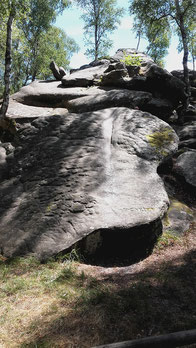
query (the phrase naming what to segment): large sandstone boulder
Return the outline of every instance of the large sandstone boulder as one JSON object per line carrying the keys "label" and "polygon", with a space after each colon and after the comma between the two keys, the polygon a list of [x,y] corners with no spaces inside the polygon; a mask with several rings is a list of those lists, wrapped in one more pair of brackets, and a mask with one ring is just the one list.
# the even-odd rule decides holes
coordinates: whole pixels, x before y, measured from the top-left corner
{"label": "large sandstone boulder", "polygon": [[54,116],[42,117],[26,123],[22,122],[17,137],[17,146],[7,160],[9,176],[1,182],[0,197],[0,250],[5,256],[22,255],[31,253],[41,258],[45,258],[54,255],[63,250],[67,250],[84,239],[87,253],[93,253],[104,245],[105,239],[108,250],[112,250],[114,240],[116,246],[115,253],[125,247],[127,254],[131,253],[133,231],[140,238],[142,234],[149,239],[162,232],[160,220],[168,208],[169,201],[162,181],[157,173],[157,167],[159,163],[176,151],[178,139],[174,131],[167,124],[151,114],[136,110],[121,107],[119,108],[110,108],[92,112],[76,114],[69,113],[65,116]]}

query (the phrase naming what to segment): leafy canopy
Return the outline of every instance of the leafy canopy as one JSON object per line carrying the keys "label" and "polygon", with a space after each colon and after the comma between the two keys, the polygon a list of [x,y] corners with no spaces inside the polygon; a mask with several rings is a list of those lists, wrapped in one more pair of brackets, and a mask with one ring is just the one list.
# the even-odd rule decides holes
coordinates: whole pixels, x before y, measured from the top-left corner
{"label": "leafy canopy", "polygon": [[79,5],[83,9],[84,13],[81,18],[84,20],[85,43],[88,48],[85,52],[87,56],[94,57],[96,61],[99,56],[105,56],[112,45],[112,41],[107,36],[114,31],[117,27],[124,12],[123,8],[116,8],[117,0],[76,0]]}
{"label": "leafy canopy", "polygon": [[[188,35],[190,27],[190,23],[192,23],[195,16],[195,11],[194,0],[176,0],[172,1],[168,0],[130,0],[130,11],[131,15],[134,15],[134,31],[139,35],[143,36],[149,41],[149,45],[147,48],[147,53],[151,55],[154,60],[161,63],[163,62],[163,58],[167,53],[170,42],[172,30],[175,30],[178,34],[181,45],[184,50],[183,41],[183,37],[187,36],[188,41],[189,40]],[[185,36],[182,32],[184,24],[184,30]]]}

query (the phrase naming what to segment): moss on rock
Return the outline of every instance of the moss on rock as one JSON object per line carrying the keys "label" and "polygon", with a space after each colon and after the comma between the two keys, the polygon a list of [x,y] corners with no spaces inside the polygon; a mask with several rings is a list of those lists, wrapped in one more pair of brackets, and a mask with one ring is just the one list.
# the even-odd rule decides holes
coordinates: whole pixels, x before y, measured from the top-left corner
{"label": "moss on rock", "polygon": [[169,154],[168,153],[167,148],[170,143],[174,141],[174,136],[172,128],[166,127],[146,136],[147,139],[150,145],[155,148],[155,151],[161,155],[165,157]]}

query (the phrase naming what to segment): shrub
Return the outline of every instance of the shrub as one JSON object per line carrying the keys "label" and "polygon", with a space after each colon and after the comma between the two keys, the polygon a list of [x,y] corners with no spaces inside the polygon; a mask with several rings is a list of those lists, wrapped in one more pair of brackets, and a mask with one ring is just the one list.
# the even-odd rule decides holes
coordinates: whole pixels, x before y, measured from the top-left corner
{"label": "shrub", "polygon": [[133,55],[126,55],[122,60],[121,58],[121,62],[125,63],[125,65],[130,66],[141,66],[141,64],[142,58],[138,56],[135,54]]}

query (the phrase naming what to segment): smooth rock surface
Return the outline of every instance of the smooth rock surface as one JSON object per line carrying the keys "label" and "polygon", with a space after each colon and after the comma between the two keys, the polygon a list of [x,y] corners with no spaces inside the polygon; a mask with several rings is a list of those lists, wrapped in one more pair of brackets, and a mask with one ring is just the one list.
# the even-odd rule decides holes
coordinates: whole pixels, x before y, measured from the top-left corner
{"label": "smooth rock surface", "polygon": [[28,85],[23,87],[16,93],[11,96],[11,100],[16,101],[20,103],[25,104],[32,106],[43,106],[45,107],[57,105],[62,106],[64,105],[66,101],[72,99],[87,95],[88,95],[86,89],[80,88],[62,88],[62,85],[60,81],[35,81]]}
{"label": "smooth rock surface", "polygon": [[108,61],[108,63],[101,65],[93,67],[88,68],[74,72],[69,76],[66,76],[62,78],[62,82],[63,86],[70,87],[85,87],[93,85],[94,81],[97,80],[97,81],[100,80],[109,63]]}
{"label": "smooth rock surface", "polygon": [[87,113],[75,114],[70,113],[65,116],[54,116],[37,118],[30,123],[23,124],[18,132],[17,146],[8,161],[9,175],[1,184],[0,197],[0,252],[6,256],[20,255],[32,253],[41,258],[45,258],[67,249],[88,235],[95,233],[100,230],[110,232],[112,244],[112,230],[127,231],[134,227],[156,225],[167,209],[169,202],[163,183],[157,173],[157,167],[162,160],[176,151],[178,139],[175,133],[166,123],[147,113],[126,108],[110,108]]}
{"label": "smooth rock surface", "polygon": [[68,102],[67,107],[70,111],[79,113],[80,112],[92,111],[110,107],[120,107],[122,106],[132,108],[134,109],[136,107],[145,109],[145,105],[151,100],[152,96],[150,93],[137,91],[131,91],[124,89],[112,89],[96,95],[92,95],[75,99]]}
{"label": "smooth rock surface", "polygon": [[66,115],[68,109],[62,108],[42,107],[32,106],[19,103],[11,99],[9,105],[7,113],[7,117],[10,118],[16,119],[23,118],[21,119],[28,118],[33,118],[49,116],[58,115]]}
{"label": "smooth rock surface", "polygon": [[98,87],[95,86],[90,88],[80,87],[76,87],[66,88],[58,81],[35,81],[27,86],[23,87],[16,93],[11,96],[10,100],[12,101],[31,106],[37,106],[41,107],[42,106],[46,108],[51,107],[62,107],[66,108],[68,100],[71,100],[87,96],[96,96],[100,94],[105,94],[106,91],[110,89],[106,88]]}

